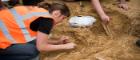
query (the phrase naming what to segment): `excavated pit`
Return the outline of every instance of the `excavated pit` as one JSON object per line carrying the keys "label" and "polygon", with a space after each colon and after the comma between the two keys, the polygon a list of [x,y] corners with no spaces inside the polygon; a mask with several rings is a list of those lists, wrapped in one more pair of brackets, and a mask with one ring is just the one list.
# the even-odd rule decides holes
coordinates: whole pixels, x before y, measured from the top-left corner
{"label": "excavated pit", "polygon": [[[109,24],[109,27],[112,32],[113,37],[107,36],[101,24],[101,22],[98,16],[95,11],[95,9],[92,9],[92,7],[89,2],[85,1],[83,2],[84,4],[83,12],[80,12],[80,9],[79,2],[66,2],[68,6],[69,6],[71,10],[72,16],[83,15],[89,15],[94,16],[97,20],[97,21],[93,26],[86,28],[71,28],[68,23],[68,19],[67,19],[62,23],[61,23],[55,27],[55,28],[52,32],[53,39],[62,35],[66,35],[70,37],[71,41],[76,43],[77,45],[76,49],[67,51],[60,51],[56,52],[44,53],[41,54],[42,60],[140,60],[140,50],[135,44],[136,41],[140,35],[140,14],[139,9],[132,9],[126,13],[127,12],[122,12],[116,7],[114,8],[113,6],[115,5],[110,5],[107,3],[112,3],[105,0],[105,2],[103,2],[104,8],[108,15],[111,16],[111,20]],[[137,15],[128,16],[130,15],[126,14],[130,12],[132,13],[136,12],[138,10]],[[128,3],[133,5],[133,4],[137,2],[131,1]],[[140,1],[138,0],[134,0],[138,2]],[[131,10],[134,11],[134,12],[131,12]],[[137,6],[136,6],[137,8],[139,7]],[[135,17],[132,17],[133,16]]]}

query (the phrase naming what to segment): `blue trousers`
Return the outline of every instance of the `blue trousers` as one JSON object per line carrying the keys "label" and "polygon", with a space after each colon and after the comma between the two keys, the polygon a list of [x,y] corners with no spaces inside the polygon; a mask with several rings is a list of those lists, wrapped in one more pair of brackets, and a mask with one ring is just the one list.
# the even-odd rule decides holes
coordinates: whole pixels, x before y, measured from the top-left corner
{"label": "blue trousers", "polygon": [[24,44],[14,44],[7,48],[3,50],[4,49],[0,49],[0,60],[29,60],[36,57],[37,55],[38,57],[39,52],[36,47],[35,39],[34,41]]}

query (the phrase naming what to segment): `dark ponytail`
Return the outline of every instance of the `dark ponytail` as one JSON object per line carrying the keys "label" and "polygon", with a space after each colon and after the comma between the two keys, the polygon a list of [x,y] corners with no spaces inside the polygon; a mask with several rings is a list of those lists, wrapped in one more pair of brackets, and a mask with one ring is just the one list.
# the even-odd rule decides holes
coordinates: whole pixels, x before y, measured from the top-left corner
{"label": "dark ponytail", "polygon": [[46,2],[43,2],[38,5],[38,6],[46,9],[49,10],[50,14],[51,13],[56,10],[60,10],[62,15],[64,15],[68,17],[70,16],[70,11],[67,5],[61,2],[57,3],[59,2],[55,3],[52,3],[50,4]]}

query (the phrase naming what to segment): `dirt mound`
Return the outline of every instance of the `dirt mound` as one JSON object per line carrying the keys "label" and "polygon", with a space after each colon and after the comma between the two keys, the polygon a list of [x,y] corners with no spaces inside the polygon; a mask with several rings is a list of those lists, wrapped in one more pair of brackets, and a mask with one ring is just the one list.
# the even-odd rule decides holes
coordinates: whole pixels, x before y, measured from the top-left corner
{"label": "dirt mound", "polygon": [[136,17],[131,25],[133,26],[130,26],[134,28],[131,28],[131,34],[135,36],[140,37],[140,27],[139,29],[140,25],[140,15],[139,13],[138,17]]}
{"label": "dirt mound", "polygon": [[[102,3],[105,4],[105,11],[112,17],[111,21],[109,25],[110,29],[113,33],[113,38],[111,38],[108,36],[106,34],[100,22],[100,20],[96,13],[92,8],[89,2],[85,1],[84,4],[83,12],[80,12],[80,7],[78,3],[80,2],[68,3],[67,3],[69,6],[72,12],[72,16],[79,15],[89,15],[93,16],[97,18],[97,22],[92,27],[86,28],[73,28],[69,27],[68,21],[67,19],[62,23],[55,27],[57,28],[53,30],[53,32],[52,36],[57,37],[61,35],[66,35],[71,37],[71,41],[75,42],[77,44],[77,48],[73,50],[69,51],[63,51],[47,53],[43,53],[42,55],[43,59],[41,60],[140,60],[140,50],[139,48],[135,46],[135,42],[137,38],[138,37],[133,36],[132,34],[136,35],[137,31],[140,31],[138,27],[140,26],[140,25],[137,20],[139,20],[140,19],[138,15],[136,15],[133,19],[126,14],[128,13],[122,12],[122,13],[116,9],[119,9],[117,8],[109,8],[108,5],[111,6],[111,5],[105,3],[111,3],[105,0],[106,1]],[[132,11],[136,11],[139,9],[136,9]],[[134,19],[136,21],[133,21]],[[133,22],[133,25],[132,23]],[[135,32],[132,32],[133,31]]]}

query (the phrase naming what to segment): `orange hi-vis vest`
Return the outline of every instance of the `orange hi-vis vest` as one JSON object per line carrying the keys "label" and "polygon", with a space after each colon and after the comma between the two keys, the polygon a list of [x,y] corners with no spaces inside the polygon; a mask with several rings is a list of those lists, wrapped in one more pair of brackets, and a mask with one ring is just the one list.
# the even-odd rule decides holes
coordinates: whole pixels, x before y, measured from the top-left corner
{"label": "orange hi-vis vest", "polygon": [[3,49],[4,49],[8,47],[12,44],[20,43],[24,43],[34,40],[36,37],[36,32],[31,30],[30,27],[31,22],[32,22],[38,18],[39,17],[50,17],[50,15],[48,11],[42,8],[34,7],[36,8],[31,8],[23,6],[17,6],[11,9],[6,9],[0,10],[0,48]]}

